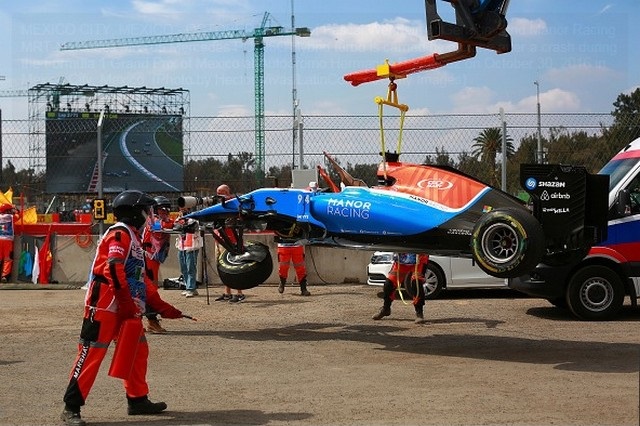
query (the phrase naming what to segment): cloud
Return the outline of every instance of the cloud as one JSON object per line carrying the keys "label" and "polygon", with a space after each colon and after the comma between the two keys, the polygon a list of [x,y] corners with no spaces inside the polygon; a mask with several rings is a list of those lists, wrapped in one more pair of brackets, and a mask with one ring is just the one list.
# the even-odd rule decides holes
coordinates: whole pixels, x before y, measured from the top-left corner
{"label": "cloud", "polygon": [[178,10],[172,7],[176,2],[165,1],[157,2],[134,0],[132,3],[133,8],[136,12],[147,15],[154,15],[175,16],[178,12]]}
{"label": "cloud", "polygon": [[[531,113],[537,111],[537,95],[529,96],[517,101],[506,100],[494,101],[495,93],[487,87],[466,87],[452,96],[453,107],[454,113],[498,113],[501,107],[508,113],[516,113],[520,112]],[[554,112],[572,112],[579,111],[581,106],[580,98],[576,93],[561,89],[556,88],[540,93],[540,100],[541,108],[545,113]]]}
{"label": "cloud", "polygon": [[217,116],[224,117],[244,117],[251,116],[255,113],[253,111],[248,109],[246,105],[238,104],[228,104],[226,105],[221,105],[217,108],[218,110]]}
{"label": "cloud", "polygon": [[599,15],[604,13],[611,9],[614,6],[611,4],[606,4],[597,14]]}
{"label": "cloud", "polygon": [[311,37],[300,43],[301,49],[327,50],[349,52],[417,52],[430,53],[439,47],[439,43],[428,41],[424,22],[412,21],[402,18],[394,18],[394,19],[364,24],[336,24],[322,25],[311,29]]}
{"label": "cloud", "polygon": [[550,70],[545,73],[545,79],[561,86],[566,85],[575,85],[576,83],[587,84],[604,80],[610,80],[618,77],[618,73],[612,69],[608,67],[600,65],[580,64],[576,64]]}
{"label": "cloud", "polygon": [[[554,88],[545,92],[540,92],[540,99],[541,109],[543,113],[558,112],[572,112],[579,111],[581,106],[580,98],[576,93],[558,88]],[[533,95],[522,99],[514,104],[507,104],[503,105],[506,111],[511,112],[533,112],[537,111],[537,96]]]}
{"label": "cloud", "polygon": [[[452,101],[455,113],[475,113],[487,111],[487,108],[493,108],[490,106],[493,96],[492,90],[487,87],[466,87],[452,96]],[[496,112],[495,108],[489,112]]]}
{"label": "cloud", "polygon": [[513,18],[508,21],[508,25],[507,30],[512,36],[518,36],[529,37],[536,36],[544,34],[547,30],[547,25],[545,21],[540,19]]}

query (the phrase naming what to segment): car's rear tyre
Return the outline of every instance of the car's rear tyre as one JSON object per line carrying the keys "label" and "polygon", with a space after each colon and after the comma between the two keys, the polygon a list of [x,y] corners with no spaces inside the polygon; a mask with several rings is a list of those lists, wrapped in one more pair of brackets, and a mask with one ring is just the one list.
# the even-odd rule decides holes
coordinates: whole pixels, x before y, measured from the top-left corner
{"label": "car's rear tyre", "polygon": [[231,288],[238,290],[246,290],[258,286],[268,279],[272,272],[273,268],[273,261],[268,246],[258,242],[249,241],[245,243],[246,253],[238,256],[232,254],[224,248],[220,251],[217,260],[217,267],[218,273],[223,284]]}
{"label": "car's rear tyre", "polygon": [[599,265],[591,265],[578,270],[571,278],[567,287],[566,299],[569,307],[573,314],[582,320],[605,320],[613,318],[623,306],[625,294],[623,283],[618,274],[608,267]]}
{"label": "car's rear tyre", "polygon": [[519,276],[531,271],[541,259],[544,252],[544,233],[541,225],[533,215],[527,211],[513,208],[505,208],[492,210],[482,215],[476,224],[472,232],[471,245],[472,253],[479,267],[488,274],[500,278],[509,278]]}

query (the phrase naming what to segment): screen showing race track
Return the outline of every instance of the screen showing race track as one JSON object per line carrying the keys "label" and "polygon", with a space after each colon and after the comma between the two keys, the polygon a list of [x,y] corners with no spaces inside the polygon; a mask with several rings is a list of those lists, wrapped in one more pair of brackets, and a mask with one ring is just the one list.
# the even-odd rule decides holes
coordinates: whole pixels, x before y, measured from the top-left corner
{"label": "screen showing race track", "polygon": [[[183,121],[180,115],[163,115],[122,113],[108,113],[103,117],[102,134],[102,185],[104,193],[117,193],[127,189],[136,189],[150,193],[161,192],[179,192],[183,190],[184,165],[183,160]],[[99,112],[68,112],[46,112],[46,193],[96,193],[99,185],[98,148],[98,126]]]}

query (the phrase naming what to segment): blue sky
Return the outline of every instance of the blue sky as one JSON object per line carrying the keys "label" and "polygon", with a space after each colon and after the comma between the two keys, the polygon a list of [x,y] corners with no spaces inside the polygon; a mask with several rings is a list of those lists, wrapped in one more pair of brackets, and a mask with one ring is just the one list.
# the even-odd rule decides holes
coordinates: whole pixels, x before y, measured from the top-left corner
{"label": "blue sky", "polygon": [[[0,74],[0,90],[25,89],[39,83],[65,81],[74,84],[184,88],[191,92],[191,116],[253,115],[254,109],[253,84],[254,80],[253,41],[226,40],[91,50],[59,51],[63,42],[122,38],[190,32],[244,29],[250,32],[259,25],[265,10],[273,17],[269,25],[291,26],[292,0],[114,0],[107,2],[27,0],[4,2],[0,8]],[[399,101],[410,105],[410,114],[440,113],[496,113],[501,106],[508,112],[536,112],[536,87],[533,82],[538,80],[542,112],[609,112],[618,94],[640,87],[640,62],[636,48],[640,35],[637,23],[640,16],[640,3],[636,0],[512,0],[507,15],[513,48],[512,52],[500,55],[483,49],[474,58],[410,76],[398,82]],[[302,114],[377,114],[373,97],[386,95],[386,80],[353,87],[342,80],[345,73],[372,68],[388,59],[393,63],[431,54],[453,51],[457,46],[449,41],[427,41],[424,1],[420,0],[385,1],[367,0],[298,0],[293,3],[296,27],[310,27],[312,37],[295,39],[297,96]],[[265,38],[265,114],[292,114],[292,42],[290,36]],[[27,98],[0,98],[4,119],[27,119]],[[453,21],[453,8],[442,0],[437,7],[444,20]]]}

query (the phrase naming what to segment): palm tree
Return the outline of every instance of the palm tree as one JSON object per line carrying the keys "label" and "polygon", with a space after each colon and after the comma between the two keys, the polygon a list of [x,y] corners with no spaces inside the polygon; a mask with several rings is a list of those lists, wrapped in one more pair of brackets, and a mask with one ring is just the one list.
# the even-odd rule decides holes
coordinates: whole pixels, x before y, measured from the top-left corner
{"label": "palm tree", "polygon": [[[497,169],[496,158],[498,153],[502,153],[502,130],[497,127],[484,129],[475,139],[472,148],[472,155],[488,167],[489,175],[493,181],[492,184],[496,186],[499,184]],[[507,150],[506,155],[508,159],[515,154],[515,149],[513,145],[513,139],[507,135],[506,140],[506,146]]]}

